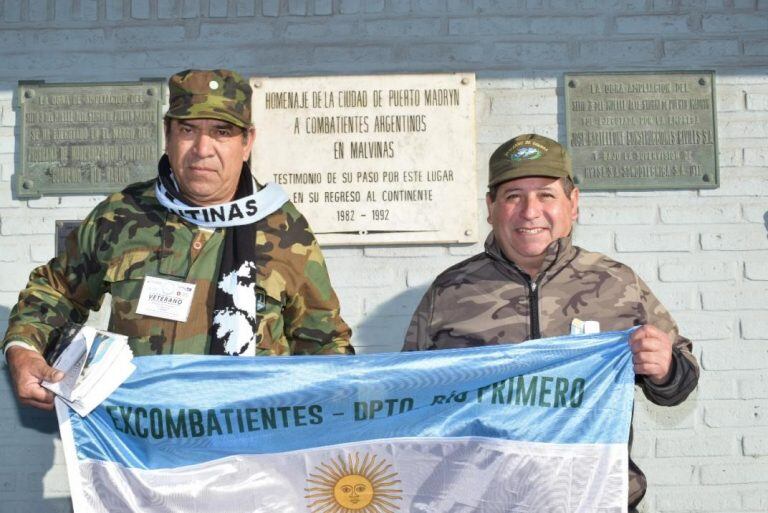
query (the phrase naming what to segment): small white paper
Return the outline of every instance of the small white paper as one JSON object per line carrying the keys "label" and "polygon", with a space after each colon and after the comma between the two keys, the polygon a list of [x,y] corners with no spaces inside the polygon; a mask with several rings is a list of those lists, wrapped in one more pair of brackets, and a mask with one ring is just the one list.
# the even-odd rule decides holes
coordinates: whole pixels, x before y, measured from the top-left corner
{"label": "small white paper", "polygon": [[180,322],[186,322],[190,310],[195,288],[195,284],[180,282],[146,275],[141,291],[136,313],[153,317],[174,320]]}
{"label": "small white paper", "polygon": [[585,321],[583,326],[584,334],[588,335],[593,334],[600,334],[600,323],[597,321]]}
{"label": "small white paper", "polygon": [[600,325],[598,321],[583,321],[577,318],[573,318],[571,325],[571,335],[585,335],[596,334],[600,333]]}
{"label": "small white paper", "polygon": [[109,332],[101,331],[89,326],[83,326],[62,351],[52,366],[66,374],[61,381],[54,383],[45,381],[40,384],[53,392],[80,415],[84,417],[103,401],[128,378],[135,368],[132,362],[133,354],[127,344],[127,337]]}
{"label": "small white paper", "polygon": [[570,332],[571,335],[580,335],[584,334],[584,321],[578,318],[574,318],[571,323],[571,327]]}

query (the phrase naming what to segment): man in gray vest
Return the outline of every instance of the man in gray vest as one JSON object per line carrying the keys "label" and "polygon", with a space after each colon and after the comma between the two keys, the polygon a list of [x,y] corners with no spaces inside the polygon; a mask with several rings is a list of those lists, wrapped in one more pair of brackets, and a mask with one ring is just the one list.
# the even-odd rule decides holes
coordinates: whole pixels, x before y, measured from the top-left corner
{"label": "man in gray vest", "polygon": [[[555,141],[534,133],[516,137],[500,146],[491,156],[489,165],[488,218],[493,230],[485,242],[485,251],[451,267],[437,277],[415,311],[405,338],[404,351],[427,350],[501,344],[570,334],[572,325],[589,320],[603,331],[623,330],[639,325],[630,338],[636,380],[649,400],[656,404],[670,406],[681,403],[696,386],[699,372],[690,341],[680,335],[676,323],[642,280],[628,267],[601,254],[587,251],[571,244],[572,226],[578,215],[579,192],[572,180],[571,160],[565,149]],[[638,467],[629,459],[629,512],[633,511],[646,492],[646,479]]]}

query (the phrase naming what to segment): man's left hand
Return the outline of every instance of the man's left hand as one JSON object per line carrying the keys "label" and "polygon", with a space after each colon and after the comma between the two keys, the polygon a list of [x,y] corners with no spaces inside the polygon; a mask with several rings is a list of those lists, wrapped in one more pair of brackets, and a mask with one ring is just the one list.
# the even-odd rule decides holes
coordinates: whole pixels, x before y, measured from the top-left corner
{"label": "man's left hand", "polygon": [[636,374],[647,376],[653,384],[661,385],[668,381],[672,363],[672,342],[666,333],[652,325],[644,325],[632,333],[629,342],[633,357],[634,370]]}

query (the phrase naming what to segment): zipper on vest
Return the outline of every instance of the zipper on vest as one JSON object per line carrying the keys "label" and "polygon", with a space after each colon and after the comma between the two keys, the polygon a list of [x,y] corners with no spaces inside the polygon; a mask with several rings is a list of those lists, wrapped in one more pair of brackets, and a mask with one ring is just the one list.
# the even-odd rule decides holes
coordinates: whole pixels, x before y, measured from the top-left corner
{"label": "zipper on vest", "polygon": [[538,300],[538,294],[537,283],[528,278],[529,298],[530,322],[530,339],[536,339],[541,338],[539,323]]}

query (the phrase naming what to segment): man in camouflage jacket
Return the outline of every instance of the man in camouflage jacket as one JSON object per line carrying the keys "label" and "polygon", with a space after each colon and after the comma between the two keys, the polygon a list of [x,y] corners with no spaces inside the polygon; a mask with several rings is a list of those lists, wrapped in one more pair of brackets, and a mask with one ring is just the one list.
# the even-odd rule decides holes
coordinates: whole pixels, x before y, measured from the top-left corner
{"label": "man in camouflage jacket", "polygon": [[[278,355],[291,354],[353,354],[349,340],[351,332],[339,315],[339,307],[320,249],[305,219],[274,184],[249,186],[260,190],[237,204],[236,191],[252,180],[246,164],[255,137],[250,118],[251,87],[240,75],[226,70],[192,71],[178,73],[169,79],[170,105],[166,118],[166,154],[160,161],[159,172],[178,188],[180,200],[189,209],[167,205],[173,195],[165,197],[155,180],[134,184],[101,202],[68,238],[65,251],[47,264],[34,270],[11,315],[3,347],[20,402],[45,409],[52,409],[52,395],[38,384],[43,380],[58,381],[62,374],[48,366],[42,356],[68,322],[84,322],[90,310],[98,310],[105,292],[113,296],[109,330],[126,336],[135,355],[182,353],[210,354],[217,287],[244,290],[242,297],[230,291],[235,304],[219,312],[222,333],[244,319],[243,304],[256,312],[251,314],[250,342],[222,354]],[[258,198],[274,199],[268,213],[252,217],[247,234],[252,238],[244,243],[251,258],[231,275],[221,276],[222,256],[227,230],[238,228],[213,228],[197,223],[201,213],[208,221],[209,213],[227,204],[233,221],[268,207],[257,203]],[[147,277],[195,285],[185,322],[137,313],[140,293]]]}
{"label": "man in camouflage jacket", "polygon": [[[598,321],[602,331],[622,330],[635,326],[643,326],[632,333],[630,343],[637,380],[646,396],[655,404],[670,406],[682,402],[697,385],[698,366],[691,352],[691,341],[679,335],[677,325],[646,285],[630,268],[601,254],[587,251],[571,244],[571,230],[578,213],[578,190],[573,186],[570,159],[564,148],[553,140],[534,134],[517,137],[500,146],[490,158],[489,192],[486,199],[492,231],[485,243],[485,251],[453,266],[438,276],[426,293],[414,314],[405,338],[404,350],[430,350],[521,342],[526,340],[567,335],[574,319]],[[646,480],[639,468],[630,459],[629,478],[629,505],[631,512],[645,494]]]}

